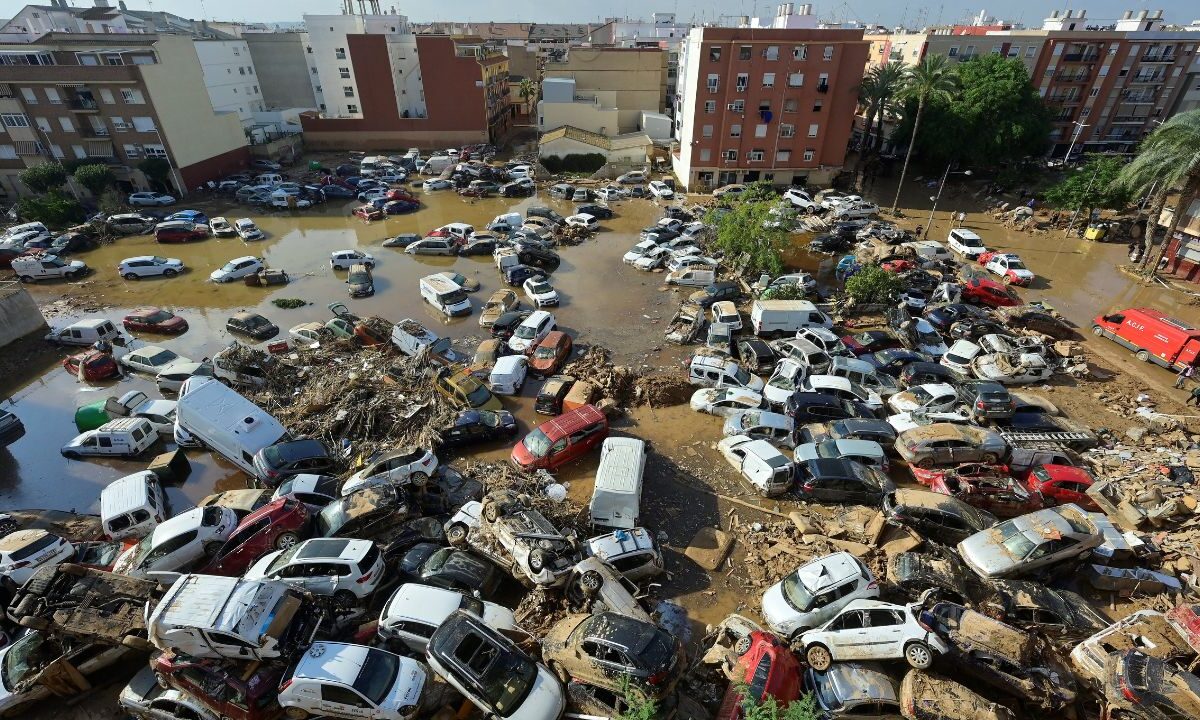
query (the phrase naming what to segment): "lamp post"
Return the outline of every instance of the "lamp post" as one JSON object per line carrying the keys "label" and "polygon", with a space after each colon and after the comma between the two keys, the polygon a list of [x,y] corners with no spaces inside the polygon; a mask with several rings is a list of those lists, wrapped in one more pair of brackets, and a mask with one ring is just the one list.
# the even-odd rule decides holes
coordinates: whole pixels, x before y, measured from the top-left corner
{"label": "lamp post", "polygon": [[951,172],[952,162],[948,164],[939,184],[937,195],[930,198],[933,202],[929,218],[921,238],[922,240],[927,239],[934,217],[938,201],[939,201],[946,181],[950,174],[961,174],[969,176],[973,174],[971,170]]}
{"label": "lamp post", "polygon": [[1071,122],[1076,128],[1064,160],[1064,168],[1070,164],[1071,160],[1071,155],[1075,144],[1082,132],[1084,128],[1089,127],[1090,124],[1083,123],[1078,120]]}

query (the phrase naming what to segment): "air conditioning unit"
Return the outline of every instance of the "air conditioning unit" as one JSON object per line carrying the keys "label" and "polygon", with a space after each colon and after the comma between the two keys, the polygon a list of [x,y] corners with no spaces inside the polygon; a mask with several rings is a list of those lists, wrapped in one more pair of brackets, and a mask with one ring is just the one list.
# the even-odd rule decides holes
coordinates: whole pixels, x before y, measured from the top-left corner
{"label": "air conditioning unit", "polygon": [[726,108],[730,111],[737,111],[738,109],[737,105],[732,103],[731,104],[727,104]]}

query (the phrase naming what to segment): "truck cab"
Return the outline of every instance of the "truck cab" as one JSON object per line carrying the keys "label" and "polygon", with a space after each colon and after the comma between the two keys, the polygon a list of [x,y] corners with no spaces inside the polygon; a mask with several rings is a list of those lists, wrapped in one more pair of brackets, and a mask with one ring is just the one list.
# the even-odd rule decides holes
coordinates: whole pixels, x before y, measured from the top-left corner
{"label": "truck cab", "polygon": [[1152,308],[1129,308],[1094,318],[1092,327],[1093,335],[1107,338],[1133,351],[1137,359],[1143,362],[1152,362],[1163,367],[1177,370],[1189,365],[1197,364],[1200,351],[1200,330]]}

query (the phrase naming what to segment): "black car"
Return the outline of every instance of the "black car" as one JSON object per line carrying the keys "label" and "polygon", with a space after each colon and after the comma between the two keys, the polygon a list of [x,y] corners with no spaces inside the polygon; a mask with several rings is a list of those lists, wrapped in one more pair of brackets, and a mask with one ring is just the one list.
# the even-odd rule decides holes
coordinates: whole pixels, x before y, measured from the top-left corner
{"label": "black car", "polygon": [[547,415],[559,415],[562,411],[562,403],[575,381],[574,377],[567,375],[555,375],[546,379],[539,390],[535,403],[535,412]]}
{"label": "black car", "polygon": [[532,310],[515,310],[504,313],[497,318],[491,328],[491,337],[506,341],[511,338],[517,327],[532,314]]}
{"label": "black car", "polygon": [[477,590],[482,597],[490,597],[494,594],[502,579],[499,569],[492,563],[466,550],[444,547],[431,543],[418,543],[409,549],[399,561],[397,569],[404,580],[461,592],[471,596]]}
{"label": "black car", "polygon": [[891,447],[895,442],[897,435],[896,429],[884,420],[865,418],[849,418],[826,423],[813,423],[800,428],[798,432],[798,444],[809,443],[817,443],[827,440],[849,439],[868,440],[876,442],[885,448]]}
{"label": "black car", "polygon": [[796,464],[795,492],[802,499],[828,503],[840,503],[878,506],[885,496],[895,491],[894,484],[884,473],[852,460],[837,458],[817,458]]}
{"label": "black car", "polygon": [[398,247],[403,248],[414,242],[422,239],[422,236],[416,233],[402,233],[392,238],[386,239],[382,244],[383,247]]}
{"label": "black car", "polygon": [[752,372],[766,371],[772,369],[778,359],[777,355],[768,343],[757,337],[738,338],[734,346],[734,356],[743,367]]}
{"label": "black car", "polygon": [[974,341],[988,334],[1008,334],[1011,330],[999,323],[990,320],[973,318],[966,318],[953,323],[948,330],[948,335],[953,339],[962,339]]}
{"label": "black car", "polygon": [[578,205],[576,208],[577,213],[589,214],[598,219],[611,219],[614,215],[612,209],[606,206],[592,203]]}
{"label": "black car", "polygon": [[453,424],[443,429],[440,434],[443,446],[455,447],[513,437],[517,432],[517,425],[511,413],[503,410],[495,411],[469,409],[460,411]]}
{"label": "black car", "polygon": [[545,275],[542,269],[522,264],[517,264],[504,269],[504,279],[507,284],[511,286],[520,286],[528,279],[533,277]]}
{"label": "black car", "polygon": [[1008,390],[1002,385],[993,381],[973,380],[961,383],[958,388],[960,398],[976,419],[1001,419],[1013,417],[1016,404]]}
{"label": "black car", "polygon": [[1076,593],[1066,590],[1053,589],[1034,581],[997,579],[990,582],[994,595],[994,604],[999,611],[997,619],[1025,630],[1056,638],[1063,638],[1073,643],[1082,641],[1109,626],[1109,622],[1093,610],[1085,599]]}
{"label": "black car", "polygon": [[530,245],[527,246],[523,245],[518,248],[518,262],[525,265],[532,266],[544,271],[552,271],[558,268],[561,263],[561,259],[557,253],[547,249]]}
{"label": "black car", "polygon": [[338,184],[332,183],[322,186],[323,193],[326,199],[351,199],[357,197],[357,193],[353,190]]}
{"label": "black car", "polygon": [[720,281],[712,284],[701,290],[695,292],[688,298],[689,302],[696,304],[704,308],[708,308],[716,302],[726,300],[738,300],[742,294],[740,283],[732,281]]}
{"label": "black car", "polygon": [[500,197],[524,197],[532,195],[534,191],[534,187],[517,182],[510,182],[501,186],[498,193]]}
{"label": "black car", "polygon": [[254,456],[253,463],[259,480],[269,487],[275,487],[285,480],[297,474],[324,474],[334,469],[336,462],[323,442],[313,439],[304,439],[278,443],[259,450]]}
{"label": "black car", "polygon": [[276,325],[260,314],[248,312],[239,312],[228,318],[225,329],[231,333],[244,335],[257,340],[264,340],[274,337],[279,333],[279,329]]}
{"label": "black car", "polygon": [[900,339],[890,330],[868,330],[854,335],[846,335],[841,338],[843,345],[849,350],[850,354],[856,357],[877,352],[881,350],[901,347]]}
{"label": "black car", "polygon": [[940,332],[947,332],[953,323],[969,318],[979,318],[986,317],[985,313],[977,307],[962,303],[956,303],[927,308],[924,313],[924,318]]}
{"label": "black car", "polygon": [[899,373],[897,378],[901,386],[907,389],[919,385],[931,383],[942,383],[957,385],[962,379],[950,369],[940,364],[921,360],[906,364]]}
{"label": "black car", "polygon": [[659,244],[663,244],[680,237],[681,233],[675,230],[662,226],[656,225],[641,229],[640,236],[640,240],[651,240]]}
{"label": "black car", "polygon": [[904,488],[883,497],[883,513],[890,523],[910,527],[924,537],[947,546],[954,546],[971,535],[991,527],[997,523],[997,518],[989,513],[950,496],[926,490]]}
{"label": "black car", "polygon": [[858,358],[865,361],[874,367],[876,372],[880,372],[897,378],[907,365],[916,362],[926,362],[930,360],[929,356],[902,348],[892,348],[861,356]]}
{"label": "black car", "polygon": [[856,417],[856,413],[849,411],[838,398],[823,393],[799,391],[789,396],[785,405],[786,413],[791,416],[797,425],[812,422],[822,422]]}
{"label": "black car", "polygon": [[389,483],[356,490],[330,503],[317,514],[314,520],[314,533],[320,537],[343,537],[374,540],[379,542],[382,537],[393,531],[413,514],[413,503],[405,490]]}
{"label": "black car", "polygon": [[542,206],[530,207],[526,212],[526,217],[540,217],[549,220],[557,225],[565,225],[565,218],[560,214],[550,208]]}
{"label": "black car", "polygon": [[491,255],[500,244],[496,238],[488,236],[478,238],[474,237],[468,239],[466,243],[460,247],[458,252],[460,256]]}
{"label": "black car", "polygon": [[665,209],[664,216],[668,218],[677,219],[685,223],[692,222],[695,218],[690,212],[678,206],[670,206]]}
{"label": "black car", "polygon": [[56,237],[50,245],[50,250],[56,254],[62,256],[77,252],[86,251],[98,247],[99,243],[95,232],[79,232],[71,231]]}
{"label": "black car", "polygon": [[808,248],[809,252],[828,253],[845,252],[851,248],[854,242],[853,237],[833,234],[825,234],[817,237],[810,242]]}
{"label": "black car", "polygon": [[1028,411],[1014,412],[1009,417],[996,419],[996,424],[1010,430],[1033,432],[1065,432],[1074,430],[1074,428],[1066,427],[1059,419],[1048,413],[1040,411]]}

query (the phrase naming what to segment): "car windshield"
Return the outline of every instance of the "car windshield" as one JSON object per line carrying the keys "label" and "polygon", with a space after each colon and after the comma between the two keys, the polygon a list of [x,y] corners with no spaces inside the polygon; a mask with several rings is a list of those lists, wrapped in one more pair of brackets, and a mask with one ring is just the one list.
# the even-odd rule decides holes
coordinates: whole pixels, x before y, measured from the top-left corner
{"label": "car windshield", "polygon": [[[16,686],[23,681],[34,671],[50,658],[41,656],[48,654],[42,651],[45,642],[43,636],[38,633],[31,633],[13,643],[5,654],[3,664],[0,668],[0,677],[6,690],[11,693],[15,692]],[[47,647],[47,652],[52,649]]]}
{"label": "car windshield", "polygon": [[478,418],[479,423],[487,427],[499,427],[500,423],[500,417],[498,413],[487,411],[479,411]]}
{"label": "car windshield", "polygon": [[773,387],[784,390],[793,391],[797,389],[797,380],[802,377],[801,373],[788,374],[787,366],[781,366],[770,380],[768,384]]}
{"label": "car windshield", "polygon": [[164,349],[146,358],[146,362],[152,366],[159,366],[164,365],[178,358],[178,357],[174,352]]}
{"label": "car windshield", "polygon": [[151,263],[158,264],[165,264],[168,262],[167,258],[156,256],[150,257]]}
{"label": "car windshield", "polygon": [[324,537],[331,537],[351,519],[347,511],[347,504],[343,499],[329,504],[321,510],[316,519],[317,535]]}
{"label": "car windshield", "polygon": [[226,265],[222,267],[222,271],[227,272],[232,272],[239,267],[238,261],[229,261]]}
{"label": "car windshield", "polygon": [[1036,543],[1030,538],[1012,522],[1007,522],[998,527],[1001,542],[1010,555],[1019,559],[1023,559],[1036,547]]}
{"label": "car windshield", "polygon": [[782,587],[785,598],[796,610],[803,612],[808,611],[811,607],[814,600],[813,596],[804,585],[797,570],[786,577],[782,582]]}
{"label": "car windshield", "polygon": [[928,402],[933,399],[933,395],[924,388],[919,386],[912,389],[911,392],[914,398],[919,402],[923,404]]}
{"label": "car windshield", "polygon": [[270,323],[264,316],[249,316],[245,321],[245,326],[249,329],[255,329],[269,325]]}
{"label": "car windshield", "polygon": [[166,311],[161,310],[142,317],[143,321],[150,323],[160,323],[165,322],[171,319],[173,315]]}
{"label": "car windshield", "polygon": [[553,359],[556,355],[556,348],[552,346],[543,345],[538,347],[533,355],[534,359]]}
{"label": "car windshield", "polygon": [[976,237],[963,236],[959,238],[961,244],[966,247],[983,247],[982,243],[980,239]]}
{"label": "car windshield", "polygon": [[268,576],[287,566],[297,554],[303,546],[298,543],[287,550],[280,553],[278,557],[270,563],[264,574]]}
{"label": "car windshield", "polygon": [[751,379],[750,373],[743,368],[739,367],[733,376],[735,381],[742,386],[747,386]]}
{"label": "car windshield", "polygon": [[348,275],[348,284],[364,284],[368,282],[370,278],[370,274],[369,271],[363,270],[353,272]]}
{"label": "car windshield", "polygon": [[514,334],[517,338],[529,340],[536,336],[537,330],[536,326],[523,324],[516,329]]}
{"label": "car windshield", "polygon": [[487,402],[491,394],[484,385],[480,384],[467,394],[467,401],[472,407],[481,405]]}
{"label": "car windshield", "polygon": [[939,345],[942,343],[941,336],[935,331],[931,329],[927,331],[921,329],[917,329],[916,333],[919,343],[923,345]]}
{"label": "car windshield", "polygon": [[[490,705],[494,707],[499,715],[508,717],[527,696],[537,674],[537,666],[517,653],[504,652],[502,648],[490,646],[478,651],[471,664],[474,665],[484,658],[479,657],[493,652],[496,656],[489,661],[480,676],[484,695]],[[463,642],[471,642],[469,638]]]}
{"label": "car windshield", "polygon": [[551,292],[552,290],[551,286],[546,283],[532,283],[530,286],[531,293],[536,294],[545,294]]}
{"label": "car windshield", "polygon": [[141,566],[154,549],[154,533],[152,532],[137,543],[131,561],[127,567],[136,568]]}
{"label": "car windshield", "polygon": [[522,444],[531,455],[538,458],[546,456],[551,444],[549,437],[540,429],[536,429],[531,432],[523,439]]}
{"label": "car windshield", "polygon": [[1007,265],[1008,269],[1013,270],[1022,270],[1026,269],[1021,260],[1014,258],[1009,258],[1007,261]]}
{"label": "car windshield", "polygon": [[400,657],[391,653],[372,648],[368,651],[358,675],[352,686],[375,704],[379,705],[393,688],[400,666]]}

